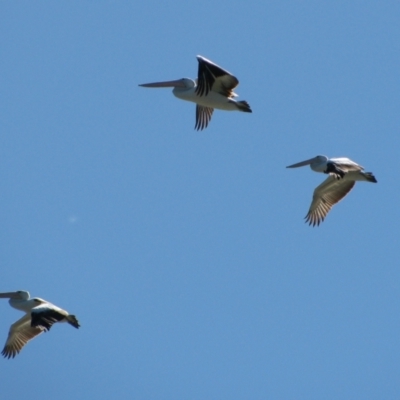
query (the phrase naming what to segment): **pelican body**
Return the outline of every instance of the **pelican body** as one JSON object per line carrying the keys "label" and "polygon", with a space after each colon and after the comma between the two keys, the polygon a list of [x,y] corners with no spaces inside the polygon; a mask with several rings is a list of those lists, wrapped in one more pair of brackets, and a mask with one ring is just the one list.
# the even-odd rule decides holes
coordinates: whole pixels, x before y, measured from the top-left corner
{"label": "pelican body", "polygon": [[9,302],[10,306],[18,310],[25,312],[25,315],[13,324],[11,326],[7,340],[1,354],[6,358],[14,358],[30,340],[44,332],[49,331],[53,324],[57,322],[67,322],[71,325],[76,328],[80,327],[79,323],[75,316],[70,314],[66,311],[40,298],[30,298],[29,292],[25,291],[18,291],[14,292],[0,293],[0,298],[10,298]]}
{"label": "pelican body", "polygon": [[201,56],[196,56],[199,63],[197,80],[186,78],[173,81],[159,82],[143,84],[138,86],[153,88],[168,87],[173,87],[173,94],[180,99],[196,103],[196,120],[195,129],[201,130],[207,127],[213,113],[214,109],[218,109],[228,111],[233,111],[252,112],[249,105],[246,101],[237,101],[234,99],[238,95],[232,91],[239,83],[238,79],[234,76],[209,60]]}
{"label": "pelican body", "polygon": [[363,167],[348,158],[330,158],[320,155],[310,159],[289,166],[286,168],[295,168],[309,165],[313,171],[328,174],[328,178],[314,190],[313,199],[309,210],[305,218],[306,222],[313,226],[318,225],[323,221],[333,206],[345,197],[352,189],[357,181],[365,181],[374,183],[378,182],[371,172],[365,172]]}

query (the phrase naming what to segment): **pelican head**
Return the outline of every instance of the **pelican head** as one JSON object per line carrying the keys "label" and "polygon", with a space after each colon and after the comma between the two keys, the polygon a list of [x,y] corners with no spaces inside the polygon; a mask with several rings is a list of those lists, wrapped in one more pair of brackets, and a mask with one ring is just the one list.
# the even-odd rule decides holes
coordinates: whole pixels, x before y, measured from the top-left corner
{"label": "pelican head", "polygon": [[145,87],[154,88],[173,87],[177,89],[179,88],[183,89],[187,89],[191,88],[195,86],[195,82],[191,79],[187,78],[182,78],[182,79],[171,81],[157,82],[151,83],[141,84],[138,86]]}
{"label": "pelican head", "polygon": [[298,163],[285,167],[288,168],[294,168],[310,165],[311,168],[316,165],[323,164],[321,163],[326,163],[328,160],[327,156],[319,155],[315,157]]}
{"label": "pelican head", "polygon": [[0,298],[6,298],[20,300],[27,300],[31,297],[30,296],[29,292],[25,291],[16,291],[14,292],[10,292],[0,293]]}

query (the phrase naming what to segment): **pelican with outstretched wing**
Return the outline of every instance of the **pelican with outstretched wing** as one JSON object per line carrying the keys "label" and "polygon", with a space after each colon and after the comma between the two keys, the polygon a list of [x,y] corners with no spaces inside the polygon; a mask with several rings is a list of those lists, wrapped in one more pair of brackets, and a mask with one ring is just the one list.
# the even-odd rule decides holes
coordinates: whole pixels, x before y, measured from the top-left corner
{"label": "pelican with outstretched wing", "polygon": [[194,80],[187,78],[183,78],[178,80],[143,84],[138,86],[153,88],[168,87],[174,87],[173,94],[180,99],[196,103],[196,120],[195,129],[202,130],[207,127],[211,119],[214,109],[218,109],[228,111],[239,111],[252,113],[252,111],[249,105],[246,101],[236,101],[237,94],[232,91],[237,87],[239,83],[238,79],[230,73],[202,56],[196,56],[199,64],[198,71],[198,78]]}
{"label": "pelican with outstretched wing", "polygon": [[310,159],[289,166],[286,168],[295,168],[310,165],[312,170],[330,175],[327,179],[314,190],[312,202],[309,210],[305,218],[306,222],[313,226],[318,225],[323,222],[332,207],[346,196],[352,189],[357,181],[364,181],[376,183],[377,181],[373,174],[369,172],[365,172],[362,166],[347,158],[330,158],[320,155]]}
{"label": "pelican with outstretched wing", "polygon": [[14,308],[26,313],[23,317],[11,325],[7,340],[1,354],[6,358],[14,358],[28,342],[43,332],[49,331],[53,324],[57,322],[67,322],[75,328],[80,328],[77,318],[66,311],[40,298],[30,298],[29,292],[25,291],[17,291],[15,292],[0,293],[0,298],[9,298],[9,304]]}

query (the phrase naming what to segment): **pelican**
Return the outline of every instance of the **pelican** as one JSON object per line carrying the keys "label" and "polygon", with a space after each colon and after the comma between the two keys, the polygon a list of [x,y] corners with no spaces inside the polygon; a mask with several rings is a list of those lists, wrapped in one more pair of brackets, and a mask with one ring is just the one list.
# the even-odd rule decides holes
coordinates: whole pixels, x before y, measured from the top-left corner
{"label": "pelican", "polygon": [[289,166],[286,168],[295,168],[309,165],[313,171],[331,175],[327,179],[314,190],[313,199],[309,211],[305,218],[306,222],[313,226],[318,225],[323,221],[333,206],[345,197],[352,189],[357,181],[364,181],[376,183],[377,181],[372,172],[365,172],[362,166],[347,158],[333,158],[329,159],[325,156],[320,155],[313,158]]}
{"label": "pelican", "polygon": [[196,120],[195,129],[202,130],[208,126],[215,108],[228,111],[233,111],[252,112],[249,105],[246,101],[237,101],[233,98],[239,96],[232,91],[239,85],[238,79],[234,76],[209,60],[201,56],[196,56],[199,64],[198,71],[198,78],[194,80],[187,78],[178,79],[180,80],[140,84],[139,86],[152,88],[167,87],[174,87],[173,94],[180,99],[196,103]]}
{"label": "pelican", "polygon": [[14,358],[29,341],[44,332],[48,331],[55,322],[67,322],[76,328],[80,327],[79,323],[76,317],[70,314],[66,311],[40,298],[30,298],[29,292],[25,291],[18,291],[14,292],[0,293],[0,298],[10,298],[9,303],[12,307],[25,312],[27,314],[11,325],[7,340],[1,354],[6,358]]}

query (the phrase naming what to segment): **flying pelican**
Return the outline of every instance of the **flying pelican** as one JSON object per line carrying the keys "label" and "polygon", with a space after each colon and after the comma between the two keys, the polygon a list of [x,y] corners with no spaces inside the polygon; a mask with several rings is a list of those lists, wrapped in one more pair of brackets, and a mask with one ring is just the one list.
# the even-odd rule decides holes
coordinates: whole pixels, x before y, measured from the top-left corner
{"label": "flying pelican", "polygon": [[233,111],[252,112],[249,105],[246,101],[237,101],[233,99],[238,95],[232,91],[239,83],[238,79],[234,76],[209,60],[201,56],[196,56],[199,63],[198,74],[198,78],[194,80],[187,78],[171,81],[142,84],[138,86],[153,88],[164,87],[174,87],[173,94],[180,99],[196,103],[196,120],[195,129],[202,130],[207,127],[213,113],[214,108],[229,111]]}
{"label": "flying pelican", "polygon": [[309,211],[305,218],[306,222],[313,226],[318,225],[323,221],[333,206],[345,197],[352,189],[357,181],[366,181],[376,183],[377,181],[373,174],[369,172],[365,172],[362,166],[347,158],[333,158],[329,159],[325,156],[320,155],[311,159],[288,166],[287,168],[295,168],[309,165],[313,171],[324,173],[330,175],[327,179],[314,190],[313,199]]}
{"label": "flying pelican", "polygon": [[48,331],[55,322],[67,322],[76,328],[80,327],[79,323],[75,316],[70,314],[66,311],[40,298],[30,298],[29,292],[25,291],[18,291],[14,292],[0,293],[0,298],[10,298],[9,303],[12,307],[25,312],[27,314],[11,325],[7,340],[1,354],[6,358],[14,358],[29,341],[44,332]]}

